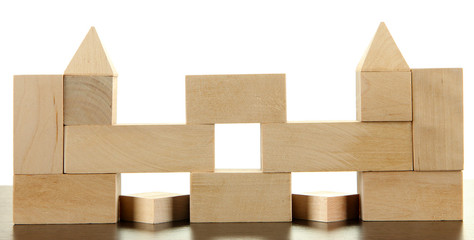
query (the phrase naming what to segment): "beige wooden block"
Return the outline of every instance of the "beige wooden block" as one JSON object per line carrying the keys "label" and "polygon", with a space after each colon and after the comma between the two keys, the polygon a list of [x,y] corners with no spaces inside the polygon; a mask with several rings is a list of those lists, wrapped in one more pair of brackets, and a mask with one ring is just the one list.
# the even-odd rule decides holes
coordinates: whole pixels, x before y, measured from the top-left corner
{"label": "beige wooden block", "polygon": [[116,77],[100,76],[64,76],[64,125],[110,125],[116,123],[116,111],[117,81]]}
{"label": "beige wooden block", "polygon": [[321,192],[315,192],[299,194],[292,194],[292,200],[293,218],[316,221],[329,222],[340,221],[359,218],[359,194],[353,194],[319,191]]}
{"label": "beige wooden block", "polygon": [[120,196],[120,214],[121,220],[148,223],[153,223],[151,224],[189,219],[189,195],[176,194],[172,193],[152,192],[154,193],[143,193]]}
{"label": "beige wooden block", "polygon": [[225,123],[251,123],[274,122],[286,122],[286,89],[285,74],[251,74],[247,75],[204,75],[186,76],[186,105],[187,123],[194,124]]}
{"label": "beige wooden block", "polygon": [[261,124],[261,150],[262,168],[264,172],[303,172],[326,171],[380,171],[413,170],[412,151],[412,139],[411,122],[320,122],[318,123]]}
{"label": "beige wooden block", "polygon": [[412,93],[411,72],[357,72],[357,121],[412,121]]}
{"label": "beige wooden block", "polygon": [[100,125],[65,126],[65,173],[115,173],[138,172],[175,172],[214,171],[214,125],[116,125],[112,126]]}
{"label": "beige wooden block", "polygon": [[63,79],[62,75],[23,75],[14,77],[14,174],[44,174],[63,173]]}
{"label": "beige wooden block", "polygon": [[364,221],[423,221],[446,220],[463,220],[463,204],[462,171],[424,172],[405,171],[406,172],[358,172],[358,190],[361,197],[361,216]]}
{"label": "beige wooden block", "polygon": [[291,173],[263,173],[259,171],[242,171],[234,170],[234,172],[226,171],[219,171],[212,173],[191,173],[191,195],[190,214],[191,222],[288,222],[292,220],[291,207]]}
{"label": "beige wooden block", "polygon": [[413,69],[413,128],[414,150],[414,167],[416,171],[455,170],[462,170],[464,163],[463,132],[463,70],[458,68],[456,69]]}
{"label": "beige wooden block", "polygon": [[118,221],[118,198],[120,194],[120,175],[114,174],[89,174],[85,175],[69,174],[57,174],[53,175],[14,175],[14,194],[13,198],[14,224],[63,224],[86,223],[114,223]]}

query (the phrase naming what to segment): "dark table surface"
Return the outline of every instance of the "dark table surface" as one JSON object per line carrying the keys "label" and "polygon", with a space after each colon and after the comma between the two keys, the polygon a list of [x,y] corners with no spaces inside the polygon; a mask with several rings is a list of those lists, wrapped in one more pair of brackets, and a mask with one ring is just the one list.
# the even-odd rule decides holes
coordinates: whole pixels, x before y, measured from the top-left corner
{"label": "dark table surface", "polygon": [[460,239],[474,239],[474,180],[464,181],[464,221],[418,222],[372,222],[350,221],[329,223],[295,220],[291,223],[221,223],[191,224],[186,221],[158,224],[149,224],[126,222],[122,222],[115,224],[90,224],[68,225],[12,225],[12,186],[0,186],[0,239],[13,239],[17,240],[32,239],[161,239],[276,239],[342,239],[346,240],[359,239],[428,239],[432,240],[443,239],[455,240]]}

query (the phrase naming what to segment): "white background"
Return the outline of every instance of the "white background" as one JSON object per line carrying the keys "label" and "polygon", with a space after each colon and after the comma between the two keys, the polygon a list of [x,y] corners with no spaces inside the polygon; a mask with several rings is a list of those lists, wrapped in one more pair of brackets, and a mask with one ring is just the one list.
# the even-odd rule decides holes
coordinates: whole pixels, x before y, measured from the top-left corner
{"label": "white background", "polygon": [[[63,72],[90,27],[94,25],[119,74],[118,93],[118,123],[185,123],[185,93],[184,76],[191,74],[287,73],[287,105],[289,121],[310,120],[355,120],[355,67],[374,34],[379,23],[384,20],[411,68],[436,67],[464,67],[465,155],[465,178],[474,178],[473,145],[473,98],[474,14],[468,1],[329,1],[226,1],[84,1],[0,1],[0,96],[1,100],[0,135],[0,185],[12,185],[13,160],[12,155],[12,75],[17,74],[59,74]],[[216,167],[259,167],[259,124],[254,124],[216,125]],[[123,174],[123,192],[128,193],[154,190],[189,193],[189,173],[168,174]],[[355,173],[293,173],[293,192],[320,190],[355,191]]]}

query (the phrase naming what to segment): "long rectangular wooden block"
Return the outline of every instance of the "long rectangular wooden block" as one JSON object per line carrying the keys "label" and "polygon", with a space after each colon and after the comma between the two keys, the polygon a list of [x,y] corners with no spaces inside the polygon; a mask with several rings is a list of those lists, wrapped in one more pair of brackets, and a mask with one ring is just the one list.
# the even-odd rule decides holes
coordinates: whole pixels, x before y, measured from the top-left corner
{"label": "long rectangular wooden block", "polygon": [[326,171],[380,171],[413,170],[412,151],[412,141],[411,122],[320,122],[318,123],[261,124],[261,152],[262,168],[264,172],[303,172]]}
{"label": "long rectangular wooden block", "polygon": [[364,221],[422,221],[445,220],[463,220],[463,203],[462,172],[458,171],[428,172],[421,172],[408,171],[404,172],[358,172],[358,190],[361,197],[361,216]]}
{"label": "long rectangular wooden block", "polygon": [[84,126],[65,126],[65,173],[115,173],[138,172],[175,172],[214,171],[214,125],[120,125],[108,126],[104,125]]}
{"label": "long rectangular wooden block", "polygon": [[413,121],[414,167],[416,171],[457,170],[462,170],[464,164],[463,131],[463,74],[462,69],[413,69]]}
{"label": "long rectangular wooden block", "polygon": [[223,171],[212,173],[191,173],[191,195],[190,216],[191,222],[288,222],[292,220],[291,207],[291,173],[263,173],[259,171],[247,171],[237,172]]}
{"label": "long rectangular wooden block", "polygon": [[14,194],[13,198],[14,224],[63,224],[86,223],[114,223],[118,221],[118,198],[120,194],[120,175],[114,174],[88,174],[86,175],[57,174],[53,175],[14,175]]}
{"label": "long rectangular wooden block", "polygon": [[285,74],[251,74],[247,75],[200,75],[186,76],[186,107],[187,123],[192,124],[227,123],[251,123],[274,122],[286,122],[286,87]]}
{"label": "long rectangular wooden block", "polygon": [[14,77],[14,174],[52,174],[63,173],[63,75],[22,75]]}
{"label": "long rectangular wooden block", "polygon": [[341,221],[351,219],[359,219],[359,194],[351,194],[331,192],[310,192],[312,193],[296,194],[292,194],[292,200],[293,218],[316,221],[328,222]]}

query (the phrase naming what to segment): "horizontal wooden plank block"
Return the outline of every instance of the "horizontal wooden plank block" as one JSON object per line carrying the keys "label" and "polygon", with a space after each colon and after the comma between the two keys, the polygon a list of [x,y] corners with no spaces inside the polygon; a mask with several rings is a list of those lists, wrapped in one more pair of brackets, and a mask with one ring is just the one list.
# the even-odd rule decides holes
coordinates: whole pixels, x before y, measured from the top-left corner
{"label": "horizontal wooden plank block", "polygon": [[139,172],[175,172],[214,171],[214,125],[140,125],[84,126],[65,126],[65,173],[116,173]]}
{"label": "horizontal wooden plank block", "polygon": [[14,224],[64,224],[87,223],[114,223],[118,221],[118,198],[120,194],[120,175],[116,174],[57,174],[53,175],[14,175],[14,196],[13,200]]}
{"label": "horizontal wooden plank block", "polygon": [[186,107],[187,123],[194,124],[225,123],[251,123],[274,122],[286,122],[286,87],[285,74],[251,74],[247,75],[198,75],[186,76]]}
{"label": "horizontal wooden plank block", "polygon": [[293,218],[316,221],[328,222],[341,221],[351,219],[359,219],[359,194],[352,194],[329,192],[310,192],[312,193],[294,194],[292,196],[292,200]]}
{"label": "horizontal wooden plank block", "polygon": [[63,75],[22,75],[14,77],[14,174],[56,174],[63,173]]}
{"label": "horizontal wooden plank block", "polygon": [[416,171],[455,170],[462,170],[464,166],[463,129],[463,70],[458,68],[456,69],[413,69],[413,128],[414,150],[414,167]]}
{"label": "horizontal wooden plank block", "polygon": [[261,124],[262,168],[264,172],[303,172],[326,171],[378,171],[413,170],[412,151],[412,143],[411,122],[321,122],[317,123]]}

